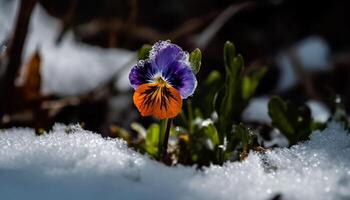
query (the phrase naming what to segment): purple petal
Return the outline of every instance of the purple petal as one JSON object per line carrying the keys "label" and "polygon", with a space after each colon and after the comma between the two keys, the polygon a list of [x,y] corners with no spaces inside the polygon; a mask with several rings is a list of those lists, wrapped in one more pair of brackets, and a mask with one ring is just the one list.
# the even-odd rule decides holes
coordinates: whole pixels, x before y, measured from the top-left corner
{"label": "purple petal", "polygon": [[197,85],[197,81],[195,76],[190,68],[186,63],[182,62],[175,61],[165,66],[162,70],[162,75],[165,79],[168,82],[176,89],[179,91],[182,98],[185,99],[194,93],[195,89]]}
{"label": "purple petal", "polygon": [[176,60],[179,61],[181,60],[184,61],[187,59],[186,54],[180,47],[167,41],[160,41],[155,44],[152,48],[150,55],[150,59],[155,60],[155,61],[157,65],[160,69],[170,64]]}
{"label": "purple petal", "polygon": [[133,67],[129,75],[129,79],[132,86],[135,89],[142,84],[147,83],[154,82],[155,75],[161,75],[164,80],[171,84],[174,88],[178,90],[182,98],[185,99],[189,96],[193,94],[197,85],[197,80],[190,67],[188,60],[188,54],[185,52],[178,46],[167,41],[160,41],[155,44],[152,48],[150,54],[150,58],[139,64]]}
{"label": "purple petal", "polygon": [[135,89],[142,84],[152,82],[154,76],[159,70],[156,65],[150,63],[152,62],[148,61],[145,61],[139,63],[131,69],[130,73],[129,74],[129,80],[133,88]]}

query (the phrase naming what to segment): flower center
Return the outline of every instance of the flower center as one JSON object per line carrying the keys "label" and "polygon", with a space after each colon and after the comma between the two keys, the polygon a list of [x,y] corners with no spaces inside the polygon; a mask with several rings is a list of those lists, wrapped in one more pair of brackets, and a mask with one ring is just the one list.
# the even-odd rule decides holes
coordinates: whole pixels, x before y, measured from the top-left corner
{"label": "flower center", "polygon": [[159,76],[160,77],[157,77],[154,79],[156,84],[157,84],[162,87],[167,86],[168,86],[168,84],[163,78]]}

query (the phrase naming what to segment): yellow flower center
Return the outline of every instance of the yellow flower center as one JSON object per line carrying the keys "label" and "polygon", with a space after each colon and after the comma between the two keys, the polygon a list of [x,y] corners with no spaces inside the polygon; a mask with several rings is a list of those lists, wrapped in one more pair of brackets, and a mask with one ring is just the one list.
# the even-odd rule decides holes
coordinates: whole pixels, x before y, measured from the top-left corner
{"label": "yellow flower center", "polygon": [[170,86],[163,78],[159,76],[160,77],[156,77],[155,79],[155,83],[161,87],[165,87],[163,86],[169,87]]}

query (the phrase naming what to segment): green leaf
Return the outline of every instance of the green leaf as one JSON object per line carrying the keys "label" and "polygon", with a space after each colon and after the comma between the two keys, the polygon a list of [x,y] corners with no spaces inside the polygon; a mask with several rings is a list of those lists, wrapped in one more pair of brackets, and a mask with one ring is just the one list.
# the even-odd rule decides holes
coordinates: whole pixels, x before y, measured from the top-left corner
{"label": "green leaf", "polygon": [[158,146],[156,145],[158,145],[159,133],[159,125],[155,123],[154,123],[150,125],[147,130],[146,142],[152,145]]}
{"label": "green leaf", "polygon": [[241,122],[240,124],[235,127],[235,131],[234,132],[237,138],[241,141],[242,147],[244,152],[246,152],[248,151],[250,146],[252,143],[252,135],[249,130],[249,129],[245,127]]}
{"label": "green leaf", "polygon": [[341,97],[338,95],[336,95],[334,99],[334,109],[332,116],[332,120],[336,120],[335,121],[340,123],[344,125],[344,127],[350,128],[349,127],[349,123],[345,107],[343,102],[342,101]]}
{"label": "green leaf", "polygon": [[267,72],[267,68],[265,67],[263,67],[258,70],[253,72],[252,74],[244,76],[242,80],[242,96],[244,100],[248,101],[253,95],[260,81],[266,73]]}
{"label": "green leaf", "polygon": [[266,73],[267,69],[266,67],[262,67],[255,71],[247,75],[243,75],[244,69],[244,61],[242,56],[236,53],[236,48],[232,42],[227,41],[224,46],[224,63],[226,78],[225,76],[225,81],[222,87],[217,89],[212,102],[215,102],[215,106],[218,116],[217,126],[220,140],[220,144],[224,144],[225,139],[229,144],[226,150],[223,154],[218,156],[218,159],[222,162],[221,158],[226,159],[231,159],[234,154],[233,152],[237,149],[237,145],[243,142],[244,148],[247,148],[247,143],[249,134],[244,134],[242,126],[238,126],[238,131],[242,133],[241,138],[237,138],[232,132],[232,125],[240,121],[242,113],[256,90],[260,81]]}
{"label": "green leaf", "polygon": [[239,55],[235,55],[236,50],[233,44],[229,41],[225,43],[224,50],[224,60],[225,64],[226,78],[224,88],[218,96],[219,101],[217,101],[219,104],[218,115],[219,113],[219,121],[220,139],[222,144],[225,135],[230,137],[230,134],[233,120],[237,119],[239,117],[240,113],[243,108],[240,106],[241,102],[241,97],[240,93],[241,87],[241,81],[242,77],[241,76],[244,66],[243,58]]}
{"label": "green leaf", "polygon": [[[214,70],[209,73],[203,84],[203,88],[205,88],[205,90],[198,90],[196,94],[193,99],[193,102],[196,107],[200,109],[201,113],[201,118],[210,118],[215,110],[215,103],[214,98],[219,90],[221,89],[223,84],[222,81],[220,72],[216,70]],[[198,115],[195,114],[196,118]]]}
{"label": "green leaf", "polygon": [[224,46],[224,65],[225,63],[226,72],[230,72],[229,68],[230,68],[231,65],[232,67],[232,63],[234,58],[236,54],[236,49],[233,43],[229,41],[227,41]]}
{"label": "green leaf", "polygon": [[218,145],[219,143],[219,139],[217,130],[213,123],[211,123],[207,124],[208,125],[202,127],[202,129],[205,135],[210,139],[214,146]]}
{"label": "green leaf", "polygon": [[202,56],[200,49],[196,48],[198,49],[196,49],[190,53],[189,57],[189,61],[191,65],[191,68],[194,74],[197,74],[199,71],[201,66],[201,62]]}
{"label": "green leaf", "polygon": [[272,125],[276,126],[281,132],[283,134],[288,138],[290,146],[295,144],[301,141],[307,140],[312,131],[324,127],[321,123],[315,123],[311,116],[311,110],[305,105],[297,106],[290,101],[284,102],[281,98],[277,97],[272,97],[268,104],[268,112],[270,117],[272,121]]}
{"label": "green leaf", "polygon": [[111,134],[112,134],[111,136],[117,137],[123,139],[129,143],[132,141],[131,135],[123,128],[119,126],[113,125],[110,128]]}
{"label": "green leaf", "polygon": [[193,113],[194,115],[194,119],[199,118],[203,118],[203,114],[200,109],[196,108],[195,108]]}
{"label": "green leaf", "polygon": [[148,44],[145,44],[139,49],[138,54],[138,60],[144,60],[148,58],[149,58],[149,54],[152,48],[152,46]]}
{"label": "green leaf", "polygon": [[315,121],[313,121],[310,128],[311,128],[312,131],[317,130],[322,130],[326,128],[326,124],[324,123],[319,122]]}
{"label": "green leaf", "polygon": [[158,124],[152,123],[148,128],[146,134],[146,141],[144,147],[144,148],[146,152],[154,157],[156,157],[158,154],[158,144],[159,138],[160,128]]}
{"label": "green leaf", "polygon": [[232,63],[230,67],[231,73],[232,73],[232,77],[235,77],[240,76],[244,68],[244,62],[243,58],[240,54],[238,55],[237,56],[233,58]]}
{"label": "green leaf", "polygon": [[269,102],[268,105],[268,113],[272,121],[272,125],[276,126],[288,139],[292,137],[295,132],[294,128],[287,116],[287,106],[286,104],[281,98],[277,97],[272,97]]}
{"label": "green leaf", "polygon": [[135,122],[132,122],[130,126],[132,130],[133,130],[138,134],[137,137],[141,139],[144,139],[146,136],[146,131],[144,127],[140,124]]}
{"label": "green leaf", "polygon": [[221,75],[219,71],[215,70],[214,70],[210,72],[206,79],[204,84],[205,84],[206,87],[211,87],[215,86],[219,83],[221,79]]}

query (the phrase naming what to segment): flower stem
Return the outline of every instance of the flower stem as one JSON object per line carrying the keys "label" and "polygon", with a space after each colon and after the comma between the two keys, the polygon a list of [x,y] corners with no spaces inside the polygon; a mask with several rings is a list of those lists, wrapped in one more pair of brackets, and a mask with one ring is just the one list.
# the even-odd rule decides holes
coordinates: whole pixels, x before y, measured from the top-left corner
{"label": "flower stem", "polygon": [[167,117],[166,119],[162,119],[160,122],[160,126],[158,140],[158,159],[161,160],[162,158],[162,152],[164,136],[166,131],[166,128],[168,121]]}
{"label": "flower stem", "polygon": [[188,129],[190,130],[188,130],[191,135],[193,132],[193,116],[192,107],[192,103],[188,100],[185,102],[187,103],[188,119]]}
{"label": "flower stem", "polygon": [[164,134],[162,146],[161,151],[161,158],[162,162],[166,164],[170,164],[170,162],[167,151],[168,146],[168,142],[170,134],[170,131],[173,119],[171,118],[172,119],[168,119],[167,122],[166,129]]}

